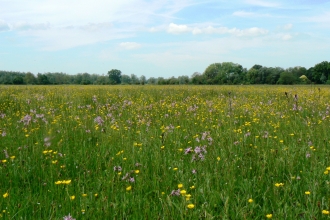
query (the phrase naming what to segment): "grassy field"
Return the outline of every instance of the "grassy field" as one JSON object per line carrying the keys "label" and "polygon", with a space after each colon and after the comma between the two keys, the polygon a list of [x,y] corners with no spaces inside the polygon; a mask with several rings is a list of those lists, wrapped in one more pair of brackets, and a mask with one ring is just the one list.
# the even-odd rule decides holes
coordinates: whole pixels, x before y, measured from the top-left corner
{"label": "grassy field", "polygon": [[280,219],[327,219],[330,211],[330,163],[329,159],[330,153],[330,87],[304,86],[145,86],[0,86],[0,214],[2,219],[70,219],[69,214],[75,219]]}

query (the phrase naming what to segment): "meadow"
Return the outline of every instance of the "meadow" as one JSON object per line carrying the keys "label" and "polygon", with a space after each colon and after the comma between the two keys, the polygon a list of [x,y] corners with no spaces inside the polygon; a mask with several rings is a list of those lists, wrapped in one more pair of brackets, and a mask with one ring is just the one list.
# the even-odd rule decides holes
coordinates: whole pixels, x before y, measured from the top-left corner
{"label": "meadow", "polygon": [[330,212],[330,131],[330,87],[323,86],[156,86],[0,86],[0,219],[328,219]]}

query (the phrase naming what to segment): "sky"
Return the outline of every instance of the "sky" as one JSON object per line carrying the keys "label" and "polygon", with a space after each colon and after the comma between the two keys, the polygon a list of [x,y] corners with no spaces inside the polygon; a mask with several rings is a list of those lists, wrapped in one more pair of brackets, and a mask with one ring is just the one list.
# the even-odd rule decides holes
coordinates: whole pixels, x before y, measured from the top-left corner
{"label": "sky", "polygon": [[87,0],[31,0],[27,1],[17,0],[0,0],[0,70],[40,73],[51,72],[63,72],[69,74],[86,73],[104,75],[111,69],[119,69],[124,74],[151,77],[176,77],[184,75],[190,76],[195,72],[203,73],[207,66],[213,63],[231,62],[239,64],[248,69],[257,64],[264,66],[288,68],[298,66],[309,68],[323,61],[330,61],[330,1],[322,0],[196,0]]}

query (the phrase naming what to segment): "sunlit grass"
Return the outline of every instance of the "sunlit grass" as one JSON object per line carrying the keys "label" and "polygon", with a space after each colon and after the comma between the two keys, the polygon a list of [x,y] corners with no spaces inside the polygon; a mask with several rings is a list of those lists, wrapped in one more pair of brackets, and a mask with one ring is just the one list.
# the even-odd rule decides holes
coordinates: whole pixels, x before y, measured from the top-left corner
{"label": "sunlit grass", "polygon": [[330,136],[329,131],[330,87],[297,86],[130,86],[0,86],[0,174],[0,205],[1,217],[7,219],[62,219],[70,214],[75,219],[285,219],[319,219],[328,217],[330,209],[329,173],[330,169],[329,152]]}

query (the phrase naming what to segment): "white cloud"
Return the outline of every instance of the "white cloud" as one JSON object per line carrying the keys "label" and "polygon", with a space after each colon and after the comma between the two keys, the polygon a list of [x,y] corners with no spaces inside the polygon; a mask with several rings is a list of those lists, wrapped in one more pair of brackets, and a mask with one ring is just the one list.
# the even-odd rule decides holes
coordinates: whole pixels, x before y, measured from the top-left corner
{"label": "white cloud", "polygon": [[293,26],[292,24],[287,24],[283,27],[284,29],[285,30],[291,30]]}
{"label": "white cloud", "polygon": [[242,11],[236,11],[232,14],[235,16],[244,17],[250,17],[255,16],[255,13]]}
{"label": "white cloud", "polygon": [[50,28],[50,24],[48,23],[35,23],[21,22],[17,22],[12,24],[11,25],[13,30],[23,31],[30,30],[44,30]]}
{"label": "white cloud", "polygon": [[199,28],[194,28],[192,31],[193,34],[195,35],[203,33],[203,31]]}
{"label": "white cloud", "polygon": [[290,34],[286,34],[281,37],[283,41],[284,39],[285,41],[288,40],[292,39],[292,36]]}
{"label": "white cloud", "polygon": [[0,32],[5,31],[9,31],[10,29],[9,25],[4,21],[2,20],[0,20]]}
{"label": "white cloud", "polygon": [[120,46],[123,48],[128,50],[137,49],[141,47],[141,44],[134,42],[123,42],[119,44],[121,45]]}
{"label": "white cloud", "polygon": [[264,35],[268,34],[268,30],[260,28],[255,27],[251,27],[253,28],[243,29],[244,30],[235,29],[232,31],[234,35],[239,36],[251,37],[255,36]]}
{"label": "white cloud", "polygon": [[191,31],[191,27],[190,29],[187,25],[179,25],[172,23],[171,22],[167,30],[168,33],[177,34],[189,32]]}
{"label": "white cloud", "polygon": [[310,17],[305,18],[306,21],[316,23],[323,26],[328,27],[330,27],[330,12],[325,12],[327,13],[323,13],[318,15],[312,16],[308,16]]}
{"label": "white cloud", "polygon": [[240,11],[236,11],[231,15],[239,17],[247,17],[251,18],[256,17],[271,17],[271,15],[267,14],[260,14],[252,12]]}
{"label": "white cloud", "polygon": [[210,25],[206,27],[195,27],[190,27],[186,25],[177,25],[173,23],[171,23],[168,29],[168,33],[170,33],[177,34],[190,32],[195,35],[200,34],[229,34],[240,37],[250,37],[268,34],[268,30],[260,28],[254,27],[246,29],[242,29],[234,28],[229,29],[228,27],[214,27]]}
{"label": "white cloud", "polygon": [[[56,1],[48,0],[43,1],[37,0],[24,1],[18,0],[5,1],[0,9],[1,18],[7,22],[0,20],[0,31],[6,31],[11,30],[16,32],[20,37],[28,37],[29,44],[43,50],[58,50],[107,41],[115,39],[122,39],[136,35],[137,32],[146,30],[147,25],[159,24],[160,21],[168,23],[174,19],[174,14],[186,7],[190,4],[191,0],[185,0],[178,2],[174,0],[164,1],[130,0],[113,1],[103,0],[97,0],[93,1],[85,0],[69,0],[71,1],[59,0]],[[169,27],[166,25],[159,30],[165,30]],[[151,32],[158,30],[157,28],[152,28]]]}
{"label": "white cloud", "polygon": [[250,4],[263,7],[277,7],[280,5],[277,3],[264,1],[262,0],[246,0],[247,3]]}

